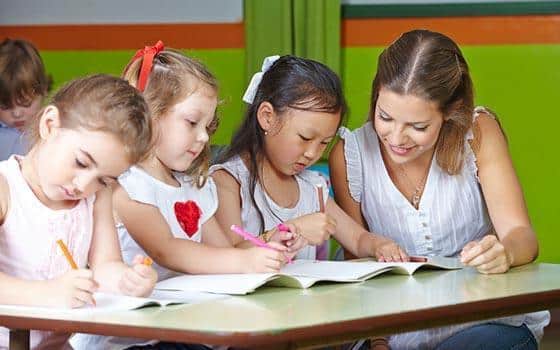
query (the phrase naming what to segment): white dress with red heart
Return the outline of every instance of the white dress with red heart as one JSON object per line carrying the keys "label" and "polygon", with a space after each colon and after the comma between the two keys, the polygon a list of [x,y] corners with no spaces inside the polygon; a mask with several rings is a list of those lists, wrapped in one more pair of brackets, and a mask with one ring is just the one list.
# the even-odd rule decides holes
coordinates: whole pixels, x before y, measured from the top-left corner
{"label": "white dress with red heart", "polygon": [[[158,208],[161,214],[168,224],[171,232],[175,237],[200,242],[202,238],[201,226],[216,213],[218,203],[217,193],[214,182],[209,178],[202,188],[197,188],[188,176],[177,173],[173,174],[181,186],[175,187],[156,179],[139,167],[133,166],[118,178],[119,183],[126,191],[131,199],[141,203],[152,205]],[[117,227],[124,261],[130,263],[137,254],[146,254],[130,235],[122,223],[118,223]],[[154,263],[153,267],[157,270],[159,281],[179,274]]]}

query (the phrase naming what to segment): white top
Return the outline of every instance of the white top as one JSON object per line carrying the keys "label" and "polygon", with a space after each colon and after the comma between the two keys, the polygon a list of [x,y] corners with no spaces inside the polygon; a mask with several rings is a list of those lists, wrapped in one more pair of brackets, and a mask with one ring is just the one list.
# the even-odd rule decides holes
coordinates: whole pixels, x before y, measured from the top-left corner
{"label": "white top", "polygon": [[[86,268],[93,230],[93,211],[95,196],[80,200],[72,209],[53,210],[43,204],[35,195],[22,175],[19,161],[22,157],[11,156],[8,160],[0,162],[0,174],[4,176],[9,187],[10,204],[4,222],[0,227],[0,271],[11,276],[26,280],[48,280],[57,278],[72,268],[55,241],[63,239],[79,268]],[[41,331],[31,331],[30,341],[32,349],[61,349],[71,334]],[[0,349],[8,348],[8,329],[0,327]]]}
{"label": "white top", "polygon": [[[470,241],[481,239],[492,227],[481,189],[478,181],[476,159],[469,142],[473,137],[472,132],[467,132],[465,145],[466,161],[460,173],[452,176],[441,169],[434,158],[430,167],[424,191],[417,210],[411,204],[396,187],[390,178],[383,160],[377,135],[371,123],[367,123],[352,132],[343,127],[339,131],[340,136],[345,140],[344,145],[349,191],[354,200],[360,203],[362,213],[371,231],[387,237],[395,241],[410,255],[420,255],[457,256],[465,245]],[[477,323],[471,323],[400,334],[391,337],[390,342],[391,347],[397,349],[410,349],[433,348],[446,338],[460,330]],[[550,318],[548,311],[500,318],[498,322],[514,325],[526,324],[538,340],[542,337],[543,329],[548,323]]]}
{"label": "white top", "polygon": [[[179,187],[169,185],[153,177],[137,166],[133,166],[118,178],[119,183],[126,191],[131,199],[141,203],[152,205],[158,208],[161,214],[168,224],[171,232],[176,238],[187,239],[197,242],[201,242],[202,238],[201,226],[214,215],[218,206],[217,192],[213,180],[209,178],[203,187],[199,189],[193,184],[190,177],[179,173],[174,173],[174,177],[180,183]],[[134,241],[122,223],[118,223],[117,226],[124,262],[131,263],[135,256],[139,254],[146,255],[145,251]],[[158,273],[158,280],[170,278],[179,274],[161,266],[154,262],[153,266]],[[200,211],[200,218],[196,220],[197,206]]]}
{"label": "white top", "polygon": [[[265,228],[261,229],[257,210],[253,204],[250,197],[250,185],[249,187],[250,176],[249,171],[239,155],[235,157],[222,164],[213,165],[210,169],[210,173],[220,169],[225,170],[235,178],[240,185],[241,209],[241,217],[243,226],[247,231],[257,235],[262,231],[267,231],[272,229],[279,224],[285,221],[316,212],[320,210],[319,202],[317,194],[316,185],[322,185],[325,204],[328,199],[328,189],[326,180],[319,173],[309,170],[305,170],[294,176],[299,187],[300,198],[294,207],[289,208],[281,207],[271,199],[258,183],[255,188],[255,200],[258,207],[262,212]],[[298,259],[316,259],[316,247],[309,245],[302,248],[295,257]]]}
{"label": "white top", "polygon": [[[215,185],[210,177],[200,190],[192,183],[191,178],[179,173],[174,173],[174,177],[180,183],[179,187],[169,185],[153,177],[137,166],[133,166],[120,176],[118,180],[120,185],[125,189],[131,199],[141,203],[152,205],[158,208],[161,214],[168,224],[171,232],[175,237],[200,242],[202,238],[201,226],[214,215],[218,206],[218,199]],[[76,349],[125,349],[133,345],[152,344],[158,341],[153,340],[119,337],[108,337],[85,334],[76,334],[71,340],[71,345]],[[135,242],[122,223],[117,223],[117,227],[123,258],[127,264],[131,264],[136,255],[147,255],[145,251]],[[154,260],[153,266],[158,274],[158,280],[170,278],[181,274],[158,265]],[[197,210],[197,206],[200,211],[200,216],[197,220]]]}

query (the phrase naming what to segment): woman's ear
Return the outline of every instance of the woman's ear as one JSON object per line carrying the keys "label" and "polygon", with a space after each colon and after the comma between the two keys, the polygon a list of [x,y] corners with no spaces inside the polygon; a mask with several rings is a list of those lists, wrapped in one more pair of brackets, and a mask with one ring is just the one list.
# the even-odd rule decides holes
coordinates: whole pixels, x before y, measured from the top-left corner
{"label": "woman's ear", "polygon": [[265,101],[260,104],[257,111],[257,119],[260,126],[265,132],[265,133],[271,131],[275,126],[277,117],[274,108],[271,103]]}
{"label": "woman's ear", "polygon": [[39,134],[40,138],[44,140],[50,137],[55,134],[60,127],[60,113],[58,108],[53,105],[49,105],[44,109],[39,121]]}

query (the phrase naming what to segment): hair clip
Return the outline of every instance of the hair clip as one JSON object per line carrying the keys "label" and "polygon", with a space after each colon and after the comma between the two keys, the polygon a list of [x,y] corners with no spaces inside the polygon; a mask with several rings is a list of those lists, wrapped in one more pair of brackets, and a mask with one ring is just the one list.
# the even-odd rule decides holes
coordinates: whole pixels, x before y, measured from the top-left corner
{"label": "hair clip", "polygon": [[137,84],[137,89],[142,92],[143,92],[146,86],[150,72],[151,72],[154,58],[158,53],[164,50],[164,44],[160,39],[155,45],[151,46],[146,46],[142,49],[138,50],[129,63],[125,69],[125,72],[131,64],[139,58],[143,57],[143,61],[141,67]]}
{"label": "hair clip", "polygon": [[242,100],[247,103],[252,104],[253,102],[259,85],[265,72],[269,70],[270,68],[280,57],[278,54],[273,56],[269,56],[264,59],[262,66],[261,71],[256,73],[252,76],[251,80],[243,96]]}

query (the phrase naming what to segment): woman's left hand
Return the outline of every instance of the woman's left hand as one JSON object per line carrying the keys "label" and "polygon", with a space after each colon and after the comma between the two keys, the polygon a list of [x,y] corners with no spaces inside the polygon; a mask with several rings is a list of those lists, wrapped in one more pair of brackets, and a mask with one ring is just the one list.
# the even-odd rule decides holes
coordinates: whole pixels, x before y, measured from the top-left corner
{"label": "woman's left hand", "polygon": [[388,238],[379,236],[377,240],[375,247],[374,255],[378,262],[404,262],[409,261],[409,258],[405,251],[395,242]]}
{"label": "woman's left hand", "polygon": [[503,244],[498,239],[495,235],[486,235],[479,241],[472,241],[466,244],[460,254],[461,262],[468,266],[475,267],[480,272],[486,274],[504,273],[508,271],[511,266],[512,260]]}
{"label": "woman's left hand", "polygon": [[133,265],[127,268],[121,278],[119,285],[120,291],[125,295],[146,297],[151,294],[158,277],[154,268],[144,263],[144,257],[138,254],[133,261]]}

